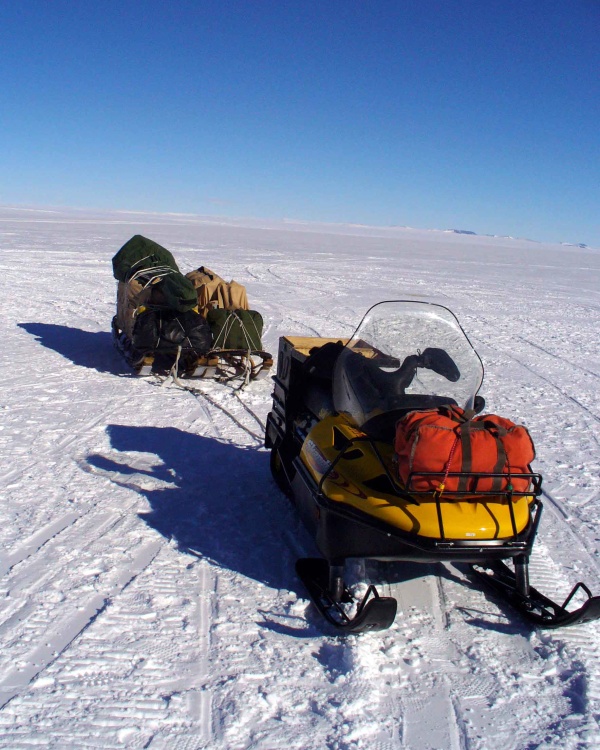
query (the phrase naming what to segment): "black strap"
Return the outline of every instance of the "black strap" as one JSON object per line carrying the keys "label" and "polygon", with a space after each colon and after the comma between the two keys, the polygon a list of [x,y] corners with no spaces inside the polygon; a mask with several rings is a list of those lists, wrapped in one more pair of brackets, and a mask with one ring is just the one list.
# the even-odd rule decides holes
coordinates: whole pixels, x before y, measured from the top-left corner
{"label": "black strap", "polygon": [[[471,433],[472,422],[466,422],[459,427],[460,433],[462,453],[462,459],[461,472],[472,472],[472,466]],[[467,491],[468,476],[463,475],[459,478],[458,491],[462,492]]]}
{"label": "black strap", "polygon": [[[494,435],[496,441],[498,458],[497,462],[494,468],[494,473],[500,474],[507,463],[507,454],[499,433],[498,435]],[[502,488],[502,476],[497,476],[493,478],[492,485],[492,491],[500,492]],[[506,434],[506,430],[504,430],[504,434]]]}
{"label": "black strap", "polygon": [[[485,430],[495,439],[497,454],[497,460],[493,470],[493,474],[501,474],[508,462],[505,448],[501,438],[507,434],[507,430],[491,420],[480,420],[474,421],[470,419],[461,424],[457,429],[460,435],[462,452],[461,472],[466,475],[459,478],[458,491],[464,492],[468,490],[468,474],[473,472],[471,436],[473,431],[480,430]],[[502,476],[495,476],[492,481],[492,491],[499,493],[502,489]]]}

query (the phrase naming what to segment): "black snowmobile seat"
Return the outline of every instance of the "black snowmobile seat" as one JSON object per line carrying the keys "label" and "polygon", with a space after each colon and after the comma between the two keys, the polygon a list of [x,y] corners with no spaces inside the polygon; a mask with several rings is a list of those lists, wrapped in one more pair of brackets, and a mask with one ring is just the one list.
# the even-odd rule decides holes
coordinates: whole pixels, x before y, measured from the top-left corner
{"label": "black snowmobile seat", "polygon": [[[333,387],[336,411],[350,414],[362,431],[373,439],[388,442],[393,442],[396,422],[409,411],[424,410],[457,403],[450,397],[425,394],[407,394],[406,390],[411,384],[418,368],[424,364],[422,355],[408,355],[400,365],[398,360],[383,356],[368,357],[349,350],[343,363],[343,376],[336,380]],[[448,374],[453,378],[459,375],[458,370],[447,367]],[[396,368],[392,371],[387,370],[390,366]]]}
{"label": "black snowmobile seat", "polygon": [[314,347],[310,350],[309,355],[303,364],[302,374],[303,386],[303,399],[306,406],[312,413],[321,418],[327,415],[336,414],[333,401],[333,374],[336,361],[344,346],[340,340],[336,342],[329,342],[320,347]]}
{"label": "black snowmobile seat", "polygon": [[303,367],[305,373],[312,378],[331,382],[333,375],[335,364],[339,355],[345,346],[340,340],[336,342],[329,342],[319,347],[314,347],[310,350],[308,358],[305,361]]}
{"label": "black snowmobile seat", "polygon": [[[381,362],[376,358],[370,358],[348,349],[342,364],[341,377],[335,383],[336,400],[339,411],[347,411],[357,419],[360,425],[367,415],[374,412],[388,411],[391,402],[404,395],[406,387],[412,382],[416,368],[412,361],[406,361],[397,370],[390,372],[381,369]],[[362,413],[363,419],[359,418]]]}
{"label": "black snowmobile seat", "polygon": [[[362,374],[370,380],[375,387],[388,392],[403,396],[412,383],[418,368],[430,369],[452,382],[460,380],[460,372],[452,359],[445,350],[437,348],[427,348],[422,354],[408,355],[398,367],[398,359],[388,365],[388,360],[392,359],[385,357],[363,358],[361,364]],[[391,365],[394,369],[390,371],[384,370]]]}
{"label": "black snowmobile seat", "polygon": [[393,443],[395,435],[397,421],[412,411],[422,411],[450,405],[458,406],[455,400],[449,397],[415,394],[405,394],[402,398],[402,405],[392,410],[375,415],[366,421],[361,427],[362,432],[375,440],[388,443]]}

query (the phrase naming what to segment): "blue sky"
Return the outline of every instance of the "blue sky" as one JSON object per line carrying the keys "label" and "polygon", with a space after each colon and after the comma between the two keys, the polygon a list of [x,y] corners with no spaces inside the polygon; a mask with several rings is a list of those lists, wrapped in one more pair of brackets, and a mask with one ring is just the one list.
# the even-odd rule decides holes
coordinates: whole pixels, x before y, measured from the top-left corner
{"label": "blue sky", "polygon": [[554,241],[583,242],[600,247],[600,2],[596,0],[345,0],[148,1],[5,0],[0,6],[0,204],[73,206],[447,228]]}

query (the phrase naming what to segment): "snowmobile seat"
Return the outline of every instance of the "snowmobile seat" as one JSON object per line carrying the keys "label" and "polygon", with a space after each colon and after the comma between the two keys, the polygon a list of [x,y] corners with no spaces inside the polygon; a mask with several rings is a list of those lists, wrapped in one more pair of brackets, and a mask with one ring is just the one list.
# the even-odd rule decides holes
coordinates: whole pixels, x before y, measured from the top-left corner
{"label": "snowmobile seat", "polygon": [[309,355],[303,364],[302,370],[303,398],[305,404],[310,411],[320,418],[336,413],[333,402],[333,374],[336,361],[344,346],[340,340],[336,342],[329,342],[319,347],[314,347],[310,350]]}
{"label": "snowmobile seat", "polygon": [[339,355],[345,346],[340,340],[336,342],[329,342],[319,347],[313,347],[303,365],[304,375],[312,378],[322,380],[328,382],[332,381],[335,364]]}
{"label": "snowmobile seat", "polygon": [[397,421],[411,411],[419,411],[433,409],[446,405],[458,406],[453,398],[428,395],[412,394],[405,394],[402,398],[403,403],[393,410],[377,414],[366,421],[359,429],[374,440],[390,443],[394,442]]}
{"label": "snowmobile seat", "polygon": [[[458,406],[457,402],[449,397],[414,394],[404,394],[401,398],[402,403],[398,403],[398,407],[390,411],[378,414],[370,418],[361,426],[361,430],[371,438],[385,442],[393,442],[395,438],[396,426],[397,421],[412,411],[421,411],[435,409],[441,406]],[[474,399],[473,410],[475,414],[481,413],[485,407],[485,398],[477,394]]]}

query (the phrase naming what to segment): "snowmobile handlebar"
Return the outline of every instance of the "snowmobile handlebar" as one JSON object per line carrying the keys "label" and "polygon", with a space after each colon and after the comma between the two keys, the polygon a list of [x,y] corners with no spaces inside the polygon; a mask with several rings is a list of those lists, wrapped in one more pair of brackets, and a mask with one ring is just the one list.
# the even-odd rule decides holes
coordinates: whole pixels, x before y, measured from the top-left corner
{"label": "snowmobile handlebar", "polygon": [[460,371],[451,357],[444,349],[429,347],[422,352],[407,356],[399,367],[399,359],[389,358],[384,364],[378,357],[376,360],[378,367],[398,367],[396,371],[390,374],[400,381],[403,389],[408,388],[415,376],[418,368],[430,369],[451,382],[457,382],[460,378]]}

